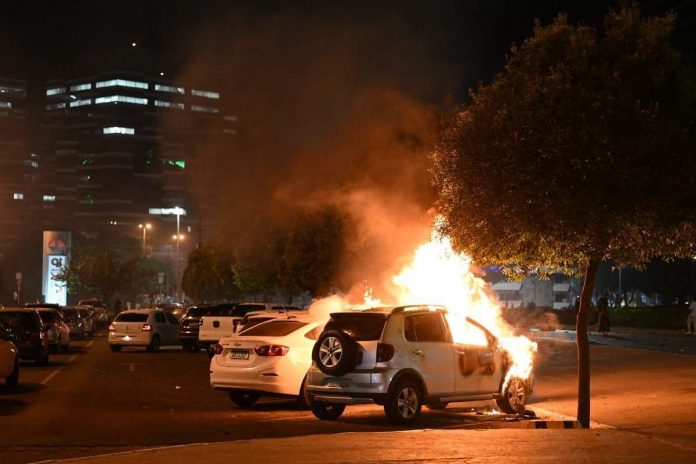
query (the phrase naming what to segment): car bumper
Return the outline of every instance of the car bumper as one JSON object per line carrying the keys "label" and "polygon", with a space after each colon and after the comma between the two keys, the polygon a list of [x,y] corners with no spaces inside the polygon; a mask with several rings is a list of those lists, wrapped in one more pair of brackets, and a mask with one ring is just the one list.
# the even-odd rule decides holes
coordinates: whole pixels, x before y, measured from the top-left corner
{"label": "car bumper", "polygon": [[327,376],[317,369],[313,368],[308,372],[306,387],[307,392],[319,397],[343,398],[341,401],[331,401],[336,402],[350,403],[346,398],[351,398],[360,403],[371,399],[379,403],[387,395],[389,386],[393,376],[399,371],[393,370],[375,372],[352,372],[340,377]]}
{"label": "car bumper", "polygon": [[148,333],[149,334],[125,334],[110,332],[108,336],[108,341],[110,345],[131,346],[147,346],[151,344],[152,335]]}
{"label": "car bumper", "polygon": [[264,365],[246,368],[234,368],[220,365],[217,361],[219,355],[212,357],[210,368],[210,384],[213,389],[238,389],[259,391],[273,394],[292,395],[299,395],[300,389],[305,372],[290,372],[277,365]]}

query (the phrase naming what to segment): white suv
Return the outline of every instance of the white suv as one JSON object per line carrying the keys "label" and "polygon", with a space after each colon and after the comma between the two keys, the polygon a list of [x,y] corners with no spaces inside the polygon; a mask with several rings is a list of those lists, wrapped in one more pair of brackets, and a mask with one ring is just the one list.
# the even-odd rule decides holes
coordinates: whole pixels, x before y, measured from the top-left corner
{"label": "white suv", "polygon": [[479,343],[470,345],[453,343],[445,308],[423,305],[372,309],[360,312],[334,313],[317,340],[312,353],[313,362],[306,381],[306,393],[316,417],[325,420],[336,420],[344,411],[346,404],[375,403],[384,406],[386,416],[394,423],[402,425],[411,423],[418,417],[423,404],[433,409],[442,409],[450,402],[473,401],[495,399],[498,406],[507,413],[522,412],[533,385],[533,378],[506,377],[511,361],[509,355],[499,344],[497,338],[477,322],[469,318],[460,320],[467,327],[457,327],[468,331]]}

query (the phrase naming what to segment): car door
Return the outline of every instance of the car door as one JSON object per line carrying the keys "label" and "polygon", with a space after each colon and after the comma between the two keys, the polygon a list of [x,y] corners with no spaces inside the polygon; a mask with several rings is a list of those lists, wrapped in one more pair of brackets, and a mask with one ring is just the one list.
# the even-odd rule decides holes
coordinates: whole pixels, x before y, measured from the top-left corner
{"label": "car door", "polygon": [[7,377],[12,373],[14,366],[14,361],[16,348],[9,338],[8,334],[0,324],[0,377]]}
{"label": "car door", "polygon": [[454,345],[456,361],[455,381],[457,394],[470,395],[492,393],[498,391],[500,387],[502,372],[502,352],[498,347],[494,337],[479,325],[469,319],[457,320],[458,325],[457,334],[465,334],[466,343],[458,343]]}
{"label": "car door", "polygon": [[411,361],[420,373],[426,385],[428,391],[431,395],[452,394],[455,390],[454,367],[454,350],[449,332],[441,314],[437,311],[432,313],[405,315],[403,323],[403,337],[408,355]]}
{"label": "car door", "polygon": [[164,313],[167,321],[167,329],[168,339],[167,343],[171,345],[179,344],[179,339],[178,335],[179,323],[175,316],[169,313]]}
{"label": "car door", "polygon": [[170,344],[169,339],[168,329],[168,325],[164,313],[160,311],[155,311],[153,315],[153,320],[156,328],[157,329],[153,332],[159,334],[160,340],[160,345],[165,345]]}

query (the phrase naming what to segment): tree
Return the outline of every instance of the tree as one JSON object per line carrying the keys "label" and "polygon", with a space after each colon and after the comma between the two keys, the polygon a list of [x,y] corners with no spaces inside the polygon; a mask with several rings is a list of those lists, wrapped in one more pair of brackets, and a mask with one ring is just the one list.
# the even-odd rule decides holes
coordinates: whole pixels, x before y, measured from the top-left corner
{"label": "tree", "polygon": [[112,298],[119,293],[124,293],[135,296],[150,289],[154,284],[156,273],[153,269],[153,263],[141,254],[139,242],[131,237],[104,234],[90,237],[84,236],[76,236],[72,256],[67,268],[58,276],[60,280],[65,282],[70,293],[80,296],[100,296],[105,303],[109,304]]}
{"label": "tree", "polygon": [[345,261],[347,248],[345,241],[347,226],[347,216],[334,207],[327,207],[317,211],[300,215],[287,230],[278,250],[280,258],[278,263],[279,275],[279,281],[287,296],[291,297],[294,292],[309,291],[314,297],[329,294],[331,287],[339,287],[339,282],[342,266]]}
{"label": "tree", "polygon": [[689,256],[696,242],[696,178],[695,133],[696,86],[692,64],[669,43],[675,16],[643,18],[636,4],[628,4],[605,15],[603,34],[590,27],[570,25],[562,14],[548,27],[536,26],[533,36],[511,51],[505,70],[471,94],[472,102],[443,120],[434,157],[434,181],[439,193],[438,205],[445,219],[441,227],[457,248],[470,254],[479,265],[501,264],[509,275],[536,273],[543,276],[557,270],[585,274],[577,320],[578,376],[578,421],[588,428],[590,416],[590,378],[587,330],[590,301],[599,263],[612,258],[617,265],[641,267],[653,257]]}
{"label": "tree", "polygon": [[232,301],[239,297],[240,292],[235,280],[232,255],[218,248],[210,246],[205,246],[192,251],[189,255],[187,265],[182,277],[182,289],[196,301]]}

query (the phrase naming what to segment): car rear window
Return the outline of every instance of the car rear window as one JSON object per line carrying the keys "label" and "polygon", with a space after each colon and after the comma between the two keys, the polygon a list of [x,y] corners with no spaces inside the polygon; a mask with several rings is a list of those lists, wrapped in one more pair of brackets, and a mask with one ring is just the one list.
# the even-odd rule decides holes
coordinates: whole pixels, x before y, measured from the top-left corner
{"label": "car rear window", "polygon": [[40,311],[40,315],[42,320],[45,322],[51,322],[55,321],[59,319],[59,314],[55,311]]}
{"label": "car rear window", "polygon": [[326,326],[324,330],[337,330],[342,331],[350,335],[353,340],[362,341],[379,340],[385,325],[387,319],[387,315],[378,313],[362,314],[344,313],[346,314],[333,314]]}
{"label": "car rear window", "polygon": [[284,336],[307,325],[307,323],[298,321],[288,320],[272,320],[274,321],[269,321],[264,324],[257,325],[247,330],[242,331],[239,335],[248,336]]}
{"label": "car rear window", "polygon": [[270,320],[274,318],[272,317],[259,317],[257,318],[252,318],[246,319],[246,320],[242,325],[242,330],[246,330],[259,324]]}
{"label": "car rear window", "polygon": [[115,322],[146,322],[148,318],[148,314],[144,313],[123,313],[116,316]]}
{"label": "car rear window", "polygon": [[36,314],[20,313],[0,313],[0,320],[8,330],[12,330],[16,329],[23,330],[30,330],[38,328]]}

